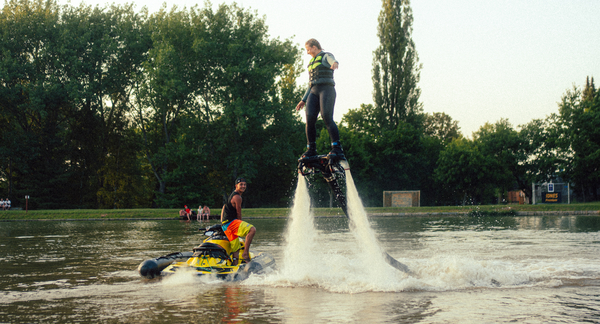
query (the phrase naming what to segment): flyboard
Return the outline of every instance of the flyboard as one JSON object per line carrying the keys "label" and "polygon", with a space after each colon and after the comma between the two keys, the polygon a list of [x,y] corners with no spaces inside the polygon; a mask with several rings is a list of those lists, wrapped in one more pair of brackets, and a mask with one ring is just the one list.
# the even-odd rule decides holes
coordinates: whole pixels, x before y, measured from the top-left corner
{"label": "flyboard", "polygon": [[[310,189],[310,177],[305,177],[315,174],[321,174],[328,185],[335,198],[338,205],[343,211],[346,217],[349,217],[346,197],[341,184],[345,187],[346,181],[346,171],[350,172],[350,167],[348,162],[345,158],[341,159],[331,159],[326,155],[317,155],[298,159],[298,172],[307,179]],[[404,264],[391,257],[388,253],[384,252],[385,261],[393,267],[401,271],[408,273],[410,272],[409,268]]]}

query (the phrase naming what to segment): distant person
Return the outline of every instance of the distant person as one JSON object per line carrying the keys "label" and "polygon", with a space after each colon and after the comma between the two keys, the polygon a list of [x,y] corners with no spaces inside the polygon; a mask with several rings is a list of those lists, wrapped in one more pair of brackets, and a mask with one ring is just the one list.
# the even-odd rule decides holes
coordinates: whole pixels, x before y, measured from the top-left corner
{"label": "distant person", "polygon": [[202,220],[204,217],[205,215],[208,222],[210,214],[210,210],[208,206],[206,205],[205,204],[201,211],[199,210],[200,219]]}
{"label": "distant person", "polygon": [[6,209],[4,210],[10,210],[11,206],[11,202],[8,197],[7,199],[6,197],[5,203],[5,207]]}
{"label": "distant person", "polygon": [[331,53],[323,51],[319,42],[314,38],[308,40],[305,44],[306,52],[313,57],[309,62],[308,66],[309,76],[309,87],[301,101],[296,105],[296,112],[306,106],[306,126],[307,150],[300,158],[307,158],[318,155],[316,149],[316,122],[320,112],[332,142],[332,150],[328,153],[328,158],[337,160],[341,159],[345,159],[339,136],[339,130],[333,118],[336,95],[335,84],[333,76],[334,70],[338,69],[338,62]]}
{"label": "distant person", "polygon": [[241,248],[239,237],[245,237],[245,248],[242,257],[246,262],[250,261],[250,257],[249,253],[251,243],[256,231],[254,226],[246,222],[242,221],[242,199],[241,195],[245,192],[247,185],[244,178],[238,178],[235,182],[235,189],[229,197],[221,212],[221,216],[222,228],[230,242],[231,246],[233,266],[238,264],[239,251]]}
{"label": "distant person", "polygon": [[183,217],[183,216],[187,217],[188,220],[190,220],[191,211],[189,207],[186,205],[185,204],[184,209],[180,210],[179,215]]}
{"label": "distant person", "polygon": [[191,214],[192,216],[192,212],[190,208],[186,205],[185,204],[184,208],[186,215],[188,219],[189,221],[190,219]]}
{"label": "distant person", "polygon": [[0,207],[2,207],[2,210],[6,210],[6,206],[5,201],[3,198],[1,201],[0,199]]}

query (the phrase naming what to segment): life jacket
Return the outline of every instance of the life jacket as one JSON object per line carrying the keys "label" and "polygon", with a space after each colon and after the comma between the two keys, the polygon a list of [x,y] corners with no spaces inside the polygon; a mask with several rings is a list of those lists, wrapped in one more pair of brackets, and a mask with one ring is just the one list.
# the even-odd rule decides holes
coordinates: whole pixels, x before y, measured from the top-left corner
{"label": "life jacket", "polygon": [[233,220],[237,219],[237,210],[231,203],[232,198],[236,195],[240,195],[239,194],[238,192],[234,190],[229,197],[226,204],[225,203],[224,214],[224,218],[222,222],[224,224],[228,223]]}
{"label": "life jacket", "polygon": [[329,53],[322,51],[318,55],[314,57],[310,60],[308,65],[309,77],[309,85],[311,86],[319,84],[324,84],[335,85],[333,74],[334,70],[332,70],[330,65],[327,60],[323,60],[324,56]]}

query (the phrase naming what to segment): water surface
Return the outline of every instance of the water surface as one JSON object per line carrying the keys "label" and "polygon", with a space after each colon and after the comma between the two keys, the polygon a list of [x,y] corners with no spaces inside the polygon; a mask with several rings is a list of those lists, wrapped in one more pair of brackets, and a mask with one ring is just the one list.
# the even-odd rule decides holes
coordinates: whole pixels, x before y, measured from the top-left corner
{"label": "water surface", "polygon": [[[306,233],[316,241],[307,260],[293,269],[285,269],[261,276],[254,276],[242,283],[227,283],[211,277],[200,278],[186,273],[168,278],[149,280],[140,278],[135,269],[142,260],[172,252],[187,251],[202,240],[198,223],[171,221],[126,221],[8,222],[0,223],[0,322],[168,322],[197,322],[214,323],[238,321],[252,323],[359,322],[382,323],[399,322],[450,323],[512,322],[533,323],[562,322],[599,322],[600,315],[600,217],[587,216],[521,217],[371,218],[370,224],[382,249],[411,268],[411,275],[390,268],[365,267],[369,259],[348,227],[348,220],[341,218],[315,219],[314,233]],[[254,250],[271,253],[280,265],[285,264],[286,220],[256,220],[251,221],[258,229],[253,245]]]}

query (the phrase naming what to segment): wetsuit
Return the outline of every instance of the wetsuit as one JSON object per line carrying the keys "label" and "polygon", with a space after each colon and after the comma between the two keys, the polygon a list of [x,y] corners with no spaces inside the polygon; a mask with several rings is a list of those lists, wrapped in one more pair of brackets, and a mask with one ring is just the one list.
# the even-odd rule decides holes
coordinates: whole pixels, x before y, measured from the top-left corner
{"label": "wetsuit", "polygon": [[306,103],[305,107],[306,117],[306,134],[308,143],[314,143],[316,140],[316,122],[320,112],[332,142],[339,142],[339,132],[336,124],[333,119],[334,108],[336,96],[335,85],[333,77],[333,72],[330,68],[333,63],[337,62],[332,54],[321,51],[319,54],[310,61],[308,67],[310,79],[309,88],[302,100]]}

